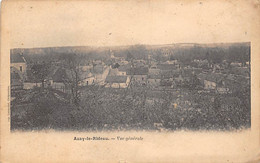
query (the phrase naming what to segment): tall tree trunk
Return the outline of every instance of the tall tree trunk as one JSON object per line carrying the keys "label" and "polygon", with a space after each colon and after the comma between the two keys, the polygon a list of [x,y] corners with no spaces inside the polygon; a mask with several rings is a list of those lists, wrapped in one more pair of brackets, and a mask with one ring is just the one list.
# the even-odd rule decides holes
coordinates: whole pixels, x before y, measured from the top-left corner
{"label": "tall tree trunk", "polygon": [[44,80],[42,80],[42,89],[44,89]]}

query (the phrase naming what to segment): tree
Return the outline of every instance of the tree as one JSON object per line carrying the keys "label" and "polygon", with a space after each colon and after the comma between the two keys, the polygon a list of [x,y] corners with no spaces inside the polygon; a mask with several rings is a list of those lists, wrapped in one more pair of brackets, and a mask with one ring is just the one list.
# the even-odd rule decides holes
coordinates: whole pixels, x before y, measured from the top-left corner
{"label": "tree", "polygon": [[147,50],[145,46],[143,45],[134,45],[130,47],[128,51],[133,57],[133,58],[138,59],[142,59],[146,60],[148,58],[147,55]]}
{"label": "tree", "polygon": [[227,54],[226,59],[229,64],[229,66],[231,62],[235,62],[236,61],[242,63],[244,66],[250,59],[250,46],[231,46],[230,48],[229,46],[228,52],[228,56]]}
{"label": "tree", "polygon": [[212,49],[206,53],[206,58],[212,67],[214,64],[218,64],[222,63],[222,62],[224,58],[224,51],[220,48],[214,48]]}
{"label": "tree", "polygon": [[70,53],[66,53],[68,54],[64,54],[62,58],[64,62],[63,68],[64,67],[68,76],[67,78],[63,80],[63,81],[65,85],[69,86],[69,87],[71,91],[72,99],[74,104],[78,106],[80,101],[79,85],[80,77],[80,71],[79,67],[81,58],[76,55],[78,54]]}
{"label": "tree", "polygon": [[50,64],[44,62],[39,64],[35,64],[31,67],[32,75],[33,73],[33,78],[36,83],[39,82],[43,83],[42,84],[42,88],[44,88],[44,82],[49,74],[50,72],[50,66],[51,68]]}
{"label": "tree", "polygon": [[126,60],[130,62],[133,58],[133,55],[128,51],[127,53]]}
{"label": "tree", "polygon": [[113,66],[112,64],[112,68],[115,68],[113,69],[118,68],[121,66],[117,63],[116,62]]}
{"label": "tree", "polygon": [[185,54],[181,54],[183,55],[179,58],[180,62],[181,62],[185,65],[190,65],[191,61],[192,63],[192,57],[191,59],[190,55],[183,53]]}
{"label": "tree", "polygon": [[190,86],[190,89],[197,89],[201,87],[201,85],[200,81],[197,76],[196,74],[194,75],[192,75],[189,86]]}

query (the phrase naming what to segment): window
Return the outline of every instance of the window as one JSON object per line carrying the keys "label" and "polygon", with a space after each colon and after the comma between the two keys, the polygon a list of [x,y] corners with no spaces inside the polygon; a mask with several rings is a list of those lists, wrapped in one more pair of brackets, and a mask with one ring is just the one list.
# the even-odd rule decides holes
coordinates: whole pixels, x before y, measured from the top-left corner
{"label": "window", "polygon": [[22,73],[22,66],[20,66],[20,70]]}

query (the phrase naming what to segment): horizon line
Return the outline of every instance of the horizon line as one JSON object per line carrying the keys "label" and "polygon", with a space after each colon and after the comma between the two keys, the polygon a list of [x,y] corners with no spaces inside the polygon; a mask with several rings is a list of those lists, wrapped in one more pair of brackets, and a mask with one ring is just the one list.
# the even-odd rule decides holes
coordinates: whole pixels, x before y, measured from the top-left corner
{"label": "horizon line", "polygon": [[10,48],[10,50],[19,49],[33,49],[50,48],[55,48],[78,47],[84,47],[97,48],[101,48],[118,47],[127,47],[139,45],[148,46],[168,46],[185,44],[196,45],[219,45],[224,44],[222,45],[229,44],[250,44],[251,46],[251,41],[245,41],[241,42],[225,42],[209,43],[200,43],[184,42],[164,44],[142,44],[138,43],[136,44],[120,45],[109,45],[101,46],[85,45],[78,45],[72,46],[74,45],[68,46],[49,46],[37,47],[21,48]]}

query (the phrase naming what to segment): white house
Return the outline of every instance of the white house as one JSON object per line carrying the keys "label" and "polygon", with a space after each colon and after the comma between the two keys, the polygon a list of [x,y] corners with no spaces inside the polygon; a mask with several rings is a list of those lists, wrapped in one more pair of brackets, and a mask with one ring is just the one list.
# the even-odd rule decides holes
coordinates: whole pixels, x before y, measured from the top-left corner
{"label": "white house", "polygon": [[204,85],[204,89],[208,90],[212,90],[219,93],[227,93],[229,92],[229,88],[226,86],[226,82],[224,82],[228,79],[227,78],[224,74],[218,73],[210,73],[204,74],[206,73],[202,73],[198,75],[198,77],[202,82]]}
{"label": "white house", "polygon": [[27,71],[26,61],[23,55],[21,54],[14,53],[13,55],[11,52],[10,59],[10,67],[11,67],[14,69],[12,70],[17,69],[19,72],[20,70],[20,74],[22,75],[23,80],[27,79],[26,78],[26,69]]}
{"label": "white house", "polygon": [[106,87],[117,88],[126,88],[129,84],[130,80],[128,76],[107,76],[105,81],[106,83]]}

